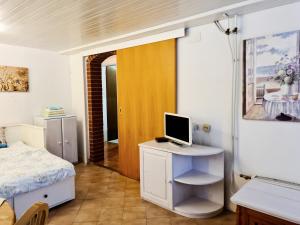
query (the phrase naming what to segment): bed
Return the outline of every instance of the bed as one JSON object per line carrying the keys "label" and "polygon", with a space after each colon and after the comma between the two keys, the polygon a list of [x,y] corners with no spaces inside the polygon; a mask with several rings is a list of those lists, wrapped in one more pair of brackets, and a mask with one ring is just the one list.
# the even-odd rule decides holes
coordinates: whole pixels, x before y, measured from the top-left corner
{"label": "bed", "polygon": [[5,198],[14,209],[17,219],[21,216],[25,210],[29,208],[35,202],[40,201],[48,203],[50,208],[71,200],[75,198],[75,184],[74,180],[75,174],[74,166],[70,163],[48,152],[44,147],[44,128],[30,125],[22,125],[5,126],[5,134],[9,148],[0,149],[0,197]]}

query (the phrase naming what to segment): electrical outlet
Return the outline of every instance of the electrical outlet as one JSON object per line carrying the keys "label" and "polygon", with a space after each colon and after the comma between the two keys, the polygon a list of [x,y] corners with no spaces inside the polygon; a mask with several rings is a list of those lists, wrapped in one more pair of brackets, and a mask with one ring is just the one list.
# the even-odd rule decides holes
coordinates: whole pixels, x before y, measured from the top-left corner
{"label": "electrical outlet", "polygon": [[209,124],[203,124],[202,129],[204,132],[209,133],[211,130],[211,125]]}
{"label": "electrical outlet", "polygon": [[192,128],[193,126],[193,130],[194,132],[199,131],[199,125],[197,124],[193,124]]}

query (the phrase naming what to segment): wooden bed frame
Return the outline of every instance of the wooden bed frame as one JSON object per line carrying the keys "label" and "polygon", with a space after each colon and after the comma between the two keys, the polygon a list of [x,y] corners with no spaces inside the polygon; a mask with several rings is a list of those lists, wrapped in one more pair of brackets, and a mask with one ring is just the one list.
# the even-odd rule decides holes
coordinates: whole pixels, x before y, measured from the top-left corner
{"label": "wooden bed frame", "polygon": [[[20,218],[21,215],[36,202],[40,201],[48,204],[50,208],[54,207],[68,201],[75,199],[75,176],[66,179],[60,182],[30,192],[17,195],[7,200],[11,206],[14,210],[17,218]],[[45,147],[45,128],[26,124],[19,124],[17,125],[4,125],[6,138],[8,144],[20,141],[24,142],[27,145],[34,147]]]}

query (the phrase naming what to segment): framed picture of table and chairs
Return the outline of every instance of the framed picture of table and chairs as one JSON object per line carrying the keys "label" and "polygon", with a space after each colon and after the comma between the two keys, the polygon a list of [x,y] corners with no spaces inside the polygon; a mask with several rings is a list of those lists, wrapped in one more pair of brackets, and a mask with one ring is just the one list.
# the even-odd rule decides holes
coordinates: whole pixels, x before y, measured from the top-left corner
{"label": "framed picture of table and chairs", "polygon": [[243,43],[243,118],[250,120],[288,121],[296,122],[300,122],[300,71],[300,31],[290,31],[282,33],[268,35],[244,40]]}

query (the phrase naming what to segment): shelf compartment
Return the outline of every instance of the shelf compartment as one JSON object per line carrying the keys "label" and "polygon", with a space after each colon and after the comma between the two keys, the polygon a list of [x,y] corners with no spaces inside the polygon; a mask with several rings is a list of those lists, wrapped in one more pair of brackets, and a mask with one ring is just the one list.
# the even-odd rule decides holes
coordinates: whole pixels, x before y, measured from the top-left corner
{"label": "shelf compartment", "polygon": [[223,205],[212,202],[208,200],[204,199],[194,196],[193,196],[185,200],[178,204],[174,207],[174,210],[183,215],[189,215],[189,217],[200,218],[210,217],[219,213],[223,210]]}
{"label": "shelf compartment", "polygon": [[174,179],[177,182],[185,184],[194,185],[207,185],[216,183],[223,180],[223,177],[213,175],[196,170],[193,169],[181,175],[180,175]]}

